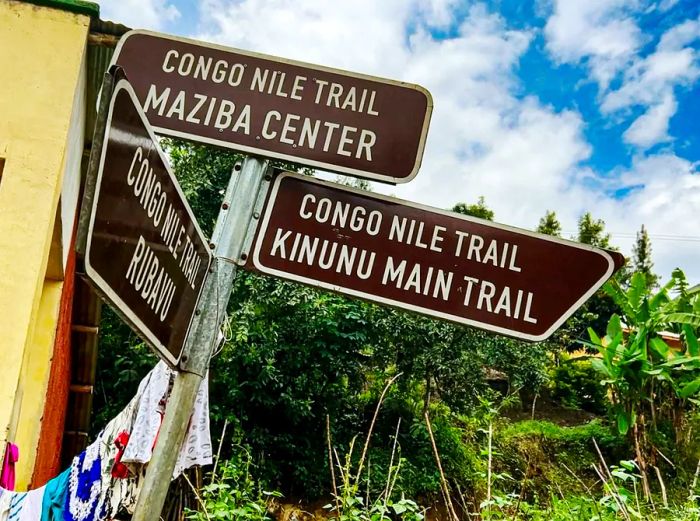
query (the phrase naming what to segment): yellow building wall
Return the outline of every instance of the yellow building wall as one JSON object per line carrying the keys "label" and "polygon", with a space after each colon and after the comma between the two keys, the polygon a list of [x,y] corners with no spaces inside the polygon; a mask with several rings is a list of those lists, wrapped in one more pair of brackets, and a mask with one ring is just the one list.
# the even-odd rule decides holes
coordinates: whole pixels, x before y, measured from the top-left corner
{"label": "yellow building wall", "polygon": [[89,17],[60,10],[7,0],[0,0],[0,153],[5,160],[0,187],[0,365],[3,369],[0,387],[0,450],[4,450],[5,440],[16,442],[20,449],[17,490],[26,489],[33,467],[53,347],[62,282],[45,280],[47,265],[69,146],[76,139],[70,135],[75,96],[84,63]]}

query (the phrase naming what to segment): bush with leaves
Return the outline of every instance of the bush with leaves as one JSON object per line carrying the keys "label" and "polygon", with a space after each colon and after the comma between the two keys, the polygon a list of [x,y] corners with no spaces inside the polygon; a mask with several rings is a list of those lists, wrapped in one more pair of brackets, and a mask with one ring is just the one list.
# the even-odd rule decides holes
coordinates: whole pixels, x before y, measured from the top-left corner
{"label": "bush with leaves", "polygon": [[600,384],[599,372],[594,368],[590,359],[584,358],[570,358],[564,354],[559,365],[554,368],[552,372],[550,389],[552,399],[563,407],[582,410],[597,414],[606,414],[608,402],[605,390]]}
{"label": "bush with leaves", "polygon": [[281,497],[282,493],[265,491],[260,484],[253,477],[251,473],[251,456],[245,447],[237,446],[232,454],[231,458],[224,462],[210,475],[210,483],[206,485],[199,491],[198,497],[200,509],[194,510],[186,510],[185,515],[186,519],[198,521],[271,521],[272,517],[268,513],[268,503],[270,499]]}

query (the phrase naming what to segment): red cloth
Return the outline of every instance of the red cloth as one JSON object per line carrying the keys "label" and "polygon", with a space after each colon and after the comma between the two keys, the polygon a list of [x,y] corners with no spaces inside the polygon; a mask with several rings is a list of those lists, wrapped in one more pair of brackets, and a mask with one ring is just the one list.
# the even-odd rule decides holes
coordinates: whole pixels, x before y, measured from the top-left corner
{"label": "red cloth", "polygon": [[19,458],[19,450],[16,444],[8,442],[6,446],[4,461],[3,462],[3,466],[0,478],[0,486],[7,490],[13,491],[15,487],[15,465]]}
{"label": "red cloth", "polygon": [[114,442],[118,449],[114,464],[111,471],[112,478],[125,479],[129,477],[129,471],[126,465],[120,462],[124,451],[129,440],[129,433],[123,430],[117,437]]}

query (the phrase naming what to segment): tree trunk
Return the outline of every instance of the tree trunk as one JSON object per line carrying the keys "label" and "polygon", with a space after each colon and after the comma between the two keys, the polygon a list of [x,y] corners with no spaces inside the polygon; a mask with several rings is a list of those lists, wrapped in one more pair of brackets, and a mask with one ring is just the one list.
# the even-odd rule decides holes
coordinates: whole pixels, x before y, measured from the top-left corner
{"label": "tree trunk", "polygon": [[428,412],[429,408],[431,392],[432,390],[431,385],[432,379],[429,371],[426,371],[425,380],[426,384],[424,398],[424,402],[423,413],[424,415]]}
{"label": "tree trunk", "polygon": [[[646,460],[642,453],[639,438],[639,430],[638,426],[640,422],[638,421],[634,423],[633,431],[633,435],[636,455],[641,477],[644,495],[647,501],[651,501],[651,495],[646,468]],[[643,420],[643,415],[638,419]]]}

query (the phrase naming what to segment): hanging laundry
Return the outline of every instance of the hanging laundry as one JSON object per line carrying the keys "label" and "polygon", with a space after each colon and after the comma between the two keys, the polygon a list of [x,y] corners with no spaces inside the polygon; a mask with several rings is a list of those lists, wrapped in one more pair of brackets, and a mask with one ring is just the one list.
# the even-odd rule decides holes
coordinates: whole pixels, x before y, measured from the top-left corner
{"label": "hanging laundry", "polygon": [[[17,517],[17,521],[39,521],[42,514],[42,502],[45,490],[42,486],[41,488],[30,490],[26,494]],[[9,520],[15,521],[10,515]]]}
{"label": "hanging laundry", "polygon": [[98,436],[102,460],[101,479],[101,494],[100,505],[101,519],[112,519],[122,510],[128,511],[130,505],[135,504],[139,488],[138,484],[140,477],[138,472],[132,473],[121,461],[125,447],[130,437],[129,432],[133,430],[137,407],[146,385],[140,385],[136,395],[123,411],[109,423]]}
{"label": "hanging laundry", "polygon": [[114,463],[111,470],[112,478],[125,479],[129,477],[129,469],[121,461],[123,453],[129,440],[129,433],[123,430],[117,437],[114,442],[118,450]]}
{"label": "hanging laundry", "polygon": [[68,489],[64,507],[64,521],[95,521],[103,518],[100,514],[101,486],[101,461],[99,452],[100,440],[98,439],[82,453],[74,458],[71,468],[68,485]]}
{"label": "hanging laundry", "polygon": [[9,442],[6,445],[5,453],[2,470],[0,477],[0,487],[12,491],[15,487],[15,465],[19,458],[19,447],[13,443]]}
{"label": "hanging laundry", "polygon": [[9,508],[12,495],[7,491],[3,489],[0,489],[0,521],[6,521],[9,514]]}
{"label": "hanging laundry", "polygon": [[71,472],[71,468],[67,468],[63,473],[49,481],[45,486],[42,501],[42,508],[40,521],[64,521],[63,513],[65,504],[69,478]]}
{"label": "hanging laundry", "polygon": [[170,382],[171,372],[167,365],[160,361],[144,380],[145,384],[138,405],[133,428],[130,433],[130,438],[120,461],[133,469],[149,461],[162,420]]}
{"label": "hanging laundry", "polygon": [[[157,436],[165,410],[172,380],[176,374],[161,360],[151,373],[151,377],[141,398],[133,430],[121,460],[126,465],[135,468],[150,461]],[[213,463],[210,433],[208,389],[208,379],[205,375],[198,391],[185,440],[179,452],[172,479],[176,478],[186,469],[194,465],[207,465]]]}
{"label": "hanging laundry", "polygon": [[[21,518],[22,511],[26,503],[28,493],[24,492],[17,492],[4,489],[0,489],[0,521],[28,521],[32,518]],[[31,521],[36,521],[37,518]]]}
{"label": "hanging laundry", "polygon": [[210,432],[209,407],[208,373],[203,379],[197,394],[189,426],[184,443],[179,453],[175,468],[173,474],[173,479],[189,468],[196,465],[202,466],[212,464],[213,460],[212,455],[212,448]]}
{"label": "hanging laundry", "polygon": [[[142,381],[133,399],[98,435],[95,441],[82,453],[74,458],[71,467],[39,489],[26,492],[15,492],[0,488],[0,521],[103,521],[111,519],[122,513],[133,513],[146,470],[146,466],[152,455],[175,374],[161,361]],[[208,383],[205,377],[198,391],[187,434],[179,453],[173,479],[191,466],[210,464],[212,459],[209,418]],[[19,456],[16,446],[9,444],[5,460],[14,464]],[[9,464],[3,467],[3,478],[10,468]],[[8,480],[14,481],[14,473],[8,472]]]}

